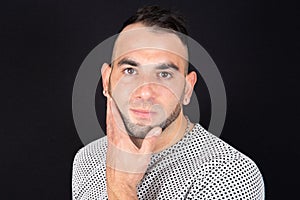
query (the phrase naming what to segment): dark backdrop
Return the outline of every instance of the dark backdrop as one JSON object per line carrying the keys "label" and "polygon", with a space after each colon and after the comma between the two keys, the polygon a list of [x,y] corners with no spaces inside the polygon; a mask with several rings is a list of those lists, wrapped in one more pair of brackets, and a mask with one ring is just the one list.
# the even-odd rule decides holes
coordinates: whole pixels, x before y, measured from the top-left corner
{"label": "dark backdrop", "polygon": [[[233,0],[235,1],[151,1],[115,0],[107,1],[25,0],[15,0],[0,3],[0,21],[1,121],[0,132],[1,136],[0,181],[1,199],[59,199],[63,200],[71,198],[71,170],[74,154],[83,146],[76,132],[72,115],[72,89],[76,74],[83,60],[94,47],[108,37],[116,33],[123,21],[142,5],[155,3],[163,6],[177,9],[185,15],[188,21],[190,35],[205,48],[217,64],[225,84],[228,101],[227,117],[221,138],[247,155],[256,162],[264,177],[267,199],[297,199],[300,163],[298,162],[300,154],[298,147],[300,142],[298,126],[299,122],[299,86],[298,82],[299,34],[299,9],[296,4],[291,2]],[[207,123],[209,115],[202,122]]]}

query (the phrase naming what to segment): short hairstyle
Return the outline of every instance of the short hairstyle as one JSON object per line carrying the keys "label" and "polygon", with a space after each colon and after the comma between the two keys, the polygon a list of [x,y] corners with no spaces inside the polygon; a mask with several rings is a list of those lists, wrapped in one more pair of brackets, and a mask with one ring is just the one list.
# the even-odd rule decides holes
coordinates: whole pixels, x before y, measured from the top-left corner
{"label": "short hairstyle", "polygon": [[146,26],[151,27],[155,27],[166,29],[173,31],[175,31],[175,33],[181,40],[186,46],[187,44],[185,35],[189,35],[188,34],[186,27],[186,21],[182,15],[177,12],[166,9],[160,8],[159,6],[153,5],[155,6],[146,6],[138,9],[136,13],[125,21],[119,32],[119,33],[128,25],[140,22]]}

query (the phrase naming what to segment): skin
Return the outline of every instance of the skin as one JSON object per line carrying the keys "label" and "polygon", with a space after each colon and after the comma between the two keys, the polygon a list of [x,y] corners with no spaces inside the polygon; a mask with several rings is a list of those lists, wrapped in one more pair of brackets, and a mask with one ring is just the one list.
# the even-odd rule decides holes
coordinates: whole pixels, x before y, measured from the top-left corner
{"label": "skin", "polygon": [[[150,159],[152,153],[159,152],[171,146],[177,142],[184,136],[187,125],[182,109],[182,104],[188,104],[190,98],[197,79],[196,73],[192,72],[188,74],[185,73],[186,66],[186,62],[184,58],[186,54],[184,45],[176,35],[172,33],[157,33],[145,30],[141,37],[137,36],[133,37],[135,42],[128,42],[128,37],[123,41],[121,36],[115,45],[113,68],[107,64],[103,64],[102,71],[103,83],[104,93],[107,98],[107,134],[108,144],[106,170],[108,199],[137,199],[137,186],[143,177]],[[147,43],[151,37],[151,44],[165,45],[164,48],[134,48],[130,45],[136,45],[139,40],[143,42],[143,38],[148,38]],[[136,23],[126,27],[121,33],[146,27],[140,23]]]}

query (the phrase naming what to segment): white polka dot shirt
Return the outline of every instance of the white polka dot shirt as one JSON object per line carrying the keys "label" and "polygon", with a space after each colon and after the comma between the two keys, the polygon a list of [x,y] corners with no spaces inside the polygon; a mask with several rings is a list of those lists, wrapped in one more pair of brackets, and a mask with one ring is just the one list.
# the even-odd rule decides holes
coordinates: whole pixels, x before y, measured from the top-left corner
{"label": "white polka dot shirt", "polygon": [[[255,200],[259,200],[264,199],[264,185],[262,175],[254,162],[246,156],[235,149],[217,137],[206,131],[200,124],[196,124],[192,130],[188,133],[178,142],[169,148],[152,156],[147,170],[143,178],[138,186],[137,194],[139,199],[144,200],[150,200],[159,199],[163,200],[176,199],[198,199]],[[107,138],[104,137],[91,143],[79,150],[74,159],[73,168],[72,186],[73,200],[93,200],[108,199],[107,195],[106,186],[105,164],[107,145]]]}

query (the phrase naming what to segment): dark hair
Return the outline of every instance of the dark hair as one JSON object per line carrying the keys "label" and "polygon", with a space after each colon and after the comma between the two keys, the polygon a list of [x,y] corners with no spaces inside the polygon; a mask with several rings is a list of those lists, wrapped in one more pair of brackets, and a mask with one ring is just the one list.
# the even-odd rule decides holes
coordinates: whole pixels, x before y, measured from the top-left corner
{"label": "dark hair", "polygon": [[189,35],[188,34],[185,23],[186,21],[182,15],[177,12],[165,9],[163,9],[158,6],[144,6],[146,7],[139,8],[135,14],[129,18],[124,22],[122,27],[119,32],[120,32],[128,25],[140,22],[149,27],[156,26],[160,28],[168,29],[172,31],[176,31],[178,33],[177,34],[184,44],[186,44],[186,40],[185,35]]}

